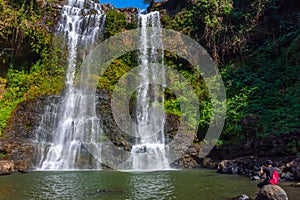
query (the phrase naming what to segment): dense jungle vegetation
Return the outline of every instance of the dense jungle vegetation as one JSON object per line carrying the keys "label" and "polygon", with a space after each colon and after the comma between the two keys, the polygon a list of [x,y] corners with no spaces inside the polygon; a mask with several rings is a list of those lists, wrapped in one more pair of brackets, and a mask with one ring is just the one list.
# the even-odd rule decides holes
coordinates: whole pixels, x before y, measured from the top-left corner
{"label": "dense jungle vegetation", "polygon": [[46,94],[58,94],[61,90],[63,86],[64,68],[59,56],[61,52],[54,44],[53,35],[49,30],[53,27],[56,20],[55,17],[57,14],[53,8],[44,6],[41,1],[25,0],[20,1],[14,0],[10,1],[0,0],[0,56],[1,60],[0,83],[0,133],[6,125],[11,113],[19,103]]}
{"label": "dense jungle vegetation", "polygon": [[[181,32],[193,38],[206,48],[216,63],[225,83],[227,96],[227,111],[226,124],[218,144],[234,142],[248,138],[261,137],[272,134],[278,135],[287,133],[300,128],[300,40],[300,3],[294,0],[170,0],[164,3],[152,4],[150,10],[161,10],[161,20],[163,27]],[[0,77],[0,133],[5,127],[11,113],[19,103],[43,95],[59,94],[63,87],[64,70],[65,62],[61,59],[63,52],[55,46],[53,28],[57,20],[58,12],[50,5],[56,0],[50,0],[48,6],[40,4],[38,0],[8,1],[0,0],[0,64],[1,70]],[[201,116],[198,136],[201,137],[209,123],[211,106],[205,85],[200,76],[188,62],[169,52],[165,52],[165,63],[177,70],[190,81],[199,98]],[[127,71],[137,65],[136,56],[134,52],[116,59],[100,80],[99,85],[100,89],[112,90],[118,79]],[[113,9],[106,12],[105,39],[117,33],[136,27],[136,23],[126,21],[126,13]],[[180,115],[178,101],[172,93],[168,93],[165,105],[169,113]]]}
{"label": "dense jungle vegetation", "polygon": [[241,0],[230,1],[226,0],[216,0],[208,1],[202,0],[196,1],[188,0],[180,1],[172,0],[167,5],[173,9],[161,19],[166,27],[180,31],[194,38],[210,52],[221,73],[227,89],[227,122],[222,136],[225,141],[229,141],[260,136],[265,136],[269,134],[284,134],[299,128],[299,115],[297,111],[300,105],[299,84],[300,69],[299,62],[300,48],[299,33],[300,5],[295,1],[267,0],[259,0],[255,1]]}

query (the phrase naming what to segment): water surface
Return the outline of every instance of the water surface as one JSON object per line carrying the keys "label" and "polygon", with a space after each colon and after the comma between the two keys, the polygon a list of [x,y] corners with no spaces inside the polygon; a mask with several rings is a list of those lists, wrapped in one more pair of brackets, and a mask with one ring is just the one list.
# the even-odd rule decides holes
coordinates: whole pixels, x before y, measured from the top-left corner
{"label": "water surface", "polygon": [[[254,197],[257,190],[256,186],[257,182],[253,182],[242,176],[228,175],[222,175],[218,174],[213,170],[181,170],[167,171],[145,172],[129,172],[107,171],[66,171],[62,172],[54,171],[36,171],[25,174],[16,173],[9,176],[4,176],[0,177],[0,200],[20,200],[43,199],[82,199],[86,200],[95,199],[107,200],[144,199],[168,199],[191,200],[199,199],[202,200],[220,200],[246,193],[251,197]],[[300,195],[300,190],[286,185],[280,185],[288,192],[290,200],[296,200]]]}

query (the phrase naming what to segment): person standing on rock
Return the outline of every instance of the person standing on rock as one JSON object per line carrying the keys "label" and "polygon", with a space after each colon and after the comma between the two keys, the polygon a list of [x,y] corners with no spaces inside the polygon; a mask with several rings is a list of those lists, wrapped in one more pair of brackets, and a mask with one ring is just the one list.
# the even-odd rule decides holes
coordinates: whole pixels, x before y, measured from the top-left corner
{"label": "person standing on rock", "polygon": [[276,169],[272,167],[273,163],[271,160],[267,160],[265,164],[265,166],[262,166],[260,171],[261,175],[266,174],[266,179],[263,181],[257,184],[257,185],[259,188],[263,188],[263,186],[270,184],[277,184],[278,180],[277,179],[276,183],[272,183],[274,182],[270,180],[274,178],[273,174],[275,170]]}

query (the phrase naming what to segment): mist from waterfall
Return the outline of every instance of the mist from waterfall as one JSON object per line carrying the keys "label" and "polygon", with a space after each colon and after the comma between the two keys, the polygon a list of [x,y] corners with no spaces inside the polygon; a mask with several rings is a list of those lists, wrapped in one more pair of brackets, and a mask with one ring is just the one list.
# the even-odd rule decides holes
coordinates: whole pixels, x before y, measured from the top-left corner
{"label": "mist from waterfall", "polygon": [[[84,56],[88,53],[92,46],[97,44],[103,32],[105,17],[99,4],[86,0],[68,0],[68,3],[62,7],[62,12],[57,29],[56,35],[62,35],[67,42],[68,52],[66,71],[65,89],[60,100],[51,101],[47,106],[38,130],[36,131],[38,148],[36,168],[43,170],[67,170],[74,169],[99,168],[101,160],[101,143],[100,138],[102,130],[100,120],[96,113],[96,101],[95,92],[91,93],[81,84],[86,77],[82,76],[76,78],[76,67],[78,67],[80,58],[84,60]],[[87,149],[95,149],[92,156]],[[87,71],[83,75],[88,76],[89,72]]]}

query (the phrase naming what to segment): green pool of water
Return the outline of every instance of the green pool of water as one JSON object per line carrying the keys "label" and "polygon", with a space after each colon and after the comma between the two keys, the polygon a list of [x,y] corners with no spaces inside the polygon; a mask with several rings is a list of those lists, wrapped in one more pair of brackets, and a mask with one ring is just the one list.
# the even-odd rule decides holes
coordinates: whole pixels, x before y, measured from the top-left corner
{"label": "green pool of water", "polygon": [[[145,172],[130,172],[108,171],[66,171],[62,172],[52,171],[36,171],[25,174],[16,173],[12,175],[0,177],[0,200],[55,199],[82,199],[87,200],[91,199],[116,200],[134,199],[138,200],[143,199],[168,199],[191,200],[197,199],[202,200],[214,200],[225,199],[244,193],[253,198],[257,191],[256,182],[249,181],[247,177],[230,175],[222,175],[218,174],[213,170],[181,170],[167,171]],[[296,200],[300,195],[300,189],[285,185],[281,185],[288,193],[290,200]]]}

